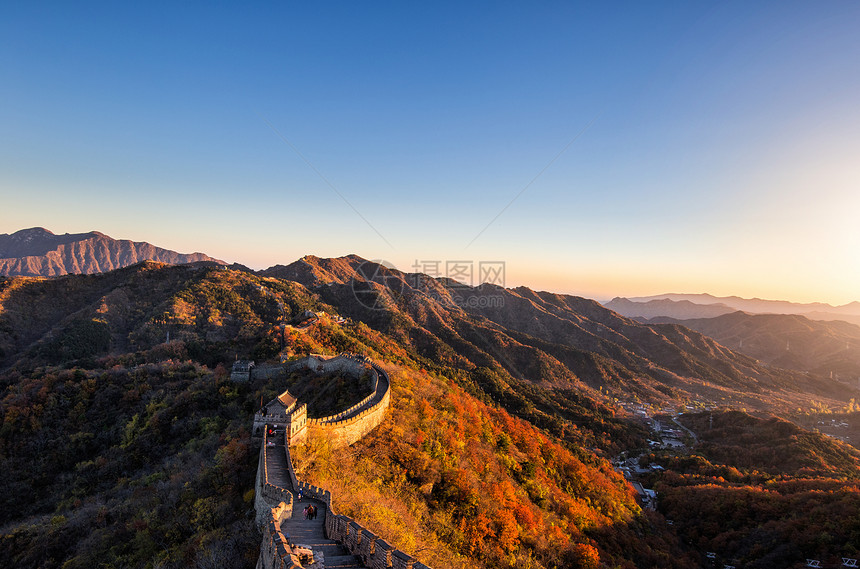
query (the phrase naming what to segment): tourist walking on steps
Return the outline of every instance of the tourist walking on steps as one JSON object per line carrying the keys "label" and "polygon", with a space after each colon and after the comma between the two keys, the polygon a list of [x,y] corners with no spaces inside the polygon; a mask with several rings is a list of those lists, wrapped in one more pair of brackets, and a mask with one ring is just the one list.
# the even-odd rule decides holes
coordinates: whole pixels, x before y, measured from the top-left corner
{"label": "tourist walking on steps", "polygon": [[305,520],[309,519],[309,513],[310,515],[309,509],[311,508],[310,504],[303,509],[303,516]]}
{"label": "tourist walking on steps", "polygon": [[298,501],[301,501],[303,498],[303,490],[300,488],[298,491]]}

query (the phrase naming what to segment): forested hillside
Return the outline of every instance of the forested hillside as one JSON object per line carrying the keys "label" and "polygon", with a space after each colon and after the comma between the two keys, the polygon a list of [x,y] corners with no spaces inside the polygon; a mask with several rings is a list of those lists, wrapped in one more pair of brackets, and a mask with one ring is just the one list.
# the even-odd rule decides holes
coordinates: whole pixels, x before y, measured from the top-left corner
{"label": "forested hillside", "polygon": [[[464,493],[490,489],[490,477],[473,488],[455,474],[475,464],[456,459],[472,420],[466,410],[481,410],[484,434],[482,453],[499,454],[496,475],[507,480],[508,499],[522,499],[522,507],[502,519],[494,500],[460,504],[461,517],[438,520],[426,535],[420,525],[414,539],[436,539],[449,553],[450,567],[461,566],[464,558],[491,566],[519,556],[544,558],[548,568],[565,559],[598,557],[602,546],[593,539],[602,527],[617,523],[648,527],[654,523],[643,516],[630,489],[605,461],[580,445],[642,440],[636,429],[615,418],[608,408],[590,398],[572,394],[566,404],[552,403],[579,423],[533,408],[532,400],[550,399],[542,390],[517,392],[491,370],[468,372],[435,364],[366,325],[323,323],[302,331],[280,325],[297,319],[307,309],[336,311],[298,284],[225,269],[162,266],[150,263],[102,275],[53,279],[5,279],[2,291],[2,428],[0,436],[4,533],[0,545],[0,557],[20,567],[121,567],[252,566],[260,543],[251,512],[257,448],[248,433],[249,421],[260,400],[270,400],[287,382],[230,383],[226,368],[237,355],[262,359],[291,353],[355,351],[397,365],[396,416],[388,419],[385,435],[391,437],[390,427],[417,411],[413,389],[433,389],[433,397],[420,400],[427,435],[387,446],[387,460],[405,460],[404,449],[415,446],[410,481],[388,476],[377,492],[403,505],[408,486],[428,511],[443,513]],[[463,391],[465,386],[488,402],[493,401],[477,384],[496,382],[497,395],[516,409],[564,432],[565,446]],[[635,530],[620,532],[629,550],[640,541]],[[509,541],[499,550],[493,544],[499,534]],[[418,490],[436,477],[434,492]],[[535,542],[542,527],[552,540]],[[525,446],[520,430],[539,446]],[[461,429],[454,440],[444,434],[451,428]],[[624,553],[604,551],[604,556],[624,558]],[[553,464],[547,472],[541,465],[549,458]],[[427,472],[415,471],[426,460]]]}
{"label": "forested hillside", "polygon": [[435,374],[399,367],[390,369],[394,391],[391,411],[382,426],[351,448],[333,450],[323,441],[311,440],[294,454],[302,478],[333,491],[339,508],[376,533],[410,551],[434,568],[473,567],[601,567],[695,567],[698,555],[681,546],[659,515],[640,509],[633,489],[605,460],[582,448],[566,448],[527,422],[481,402]]}
{"label": "forested hillside", "polygon": [[660,511],[673,522],[680,538],[703,551],[714,552],[724,563],[747,567],[804,567],[807,559],[816,559],[828,566],[839,566],[841,557],[856,558],[860,552],[860,526],[856,521],[860,506],[860,452],[840,441],[803,429],[778,417],[757,417],[738,411],[701,413],[683,417],[683,423],[699,435],[700,441],[691,456],[677,457],[671,453],[659,452],[648,457],[667,469],[653,479],[660,496]]}
{"label": "forested hillside", "polygon": [[257,394],[248,387],[230,384],[223,368],[211,370],[189,361],[181,351],[165,346],[140,356],[152,363],[114,364],[88,369],[43,368],[22,376],[13,371],[3,374],[0,479],[0,566],[21,568],[164,567],[254,567],[259,546],[259,538],[247,515],[253,504],[253,489],[258,447],[249,437],[248,418]]}
{"label": "forested hillside", "polygon": [[[658,331],[623,318],[587,300],[520,289],[468,289],[436,279],[414,288],[403,274],[390,273],[384,284],[355,275],[354,260],[313,260],[284,269],[281,277],[225,268],[146,263],[100,275],[0,279],[0,525],[0,563],[21,568],[253,567],[261,539],[253,525],[254,477],[259,446],[248,434],[252,413],[297,378],[229,382],[229,367],[237,357],[272,362],[312,353],[360,352],[387,367],[393,380],[392,407],[382,426],[351,448],[333,451],[317,440],[297,452],[303,477],[333,490],[340,509],[437,569],[468,567],[691,567],[706,564],[704,552],[729,538],[709,522],[725,512],[700,503],[694,517],[688,502],[705,491],[732,493],[747,485],[773,500],[807,484],[850,495],[857,474],[855,454],[781,420],[759,424],[740,414],[715,415],[707,434],[694,416],[687,425],[701,437],[694,454],[642,456],[668,468],[655,484],[660,494],[658,513],[642,508],[633,489],[608,461],[620,452],[645,452],[649,435],[646,425],[614,405],[614,399],[680,405],[692,400],[743,400],[776,409],[799,402],[842,407],[855,392],[826,378],[769,370],[684,327],[670,325]],[[493,293],[504,300],[502,305],[466,309],[463,297]],[[361,385],[319,399],[326,408],[361,396]],[[782,524],[781,502],[756,516],[758,524]],[[306,322],[306,310],[346,316]],[[767,551],[767,541],[754,532],[742,537]],[[821,514],[850,503],[841,500],[820,503]],[[840,546],[857,546],[856,536],[846,534]],[[323,389],[312,380],[295,389]],[[737,556],[737,544],[723,549]]]}

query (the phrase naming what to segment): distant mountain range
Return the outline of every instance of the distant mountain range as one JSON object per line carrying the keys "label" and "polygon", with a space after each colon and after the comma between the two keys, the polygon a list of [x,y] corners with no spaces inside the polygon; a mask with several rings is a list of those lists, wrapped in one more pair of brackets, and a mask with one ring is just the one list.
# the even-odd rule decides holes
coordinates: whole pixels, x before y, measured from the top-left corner
{"label": "distant mountain range", "polygon": [[[308,255],[288,265],[278,265],[260,272],[233,265],[241,273],[300,283],[341,314],[362,321],[425,357],[463,370],[488,369],[511,378],[560,390],[597,391],[623,398],[633,395],[650,401],[676,401],[700,398],[765,407],[764,400],[788,402],[811,393],[838,399],[845,396],[844,388],[828,380],[831,371],[843,378],[860,376],[860,358],[844,346],[860,346],[860,328],[817,325],[797,315],[789,322],[764,319],[746,322],[748,316],[737,309],[832,310],[851,318],[859,303],[839,307],[701,295],[665,295],[661,298],[615,299],[604,306],[589,299],[534,291],[525,287],[510,289],[489,285],[469,287],[448,280],[401,272],[354,256],[326,259]],[[56,235],[40,227],[0,236],[0,275],[56,276],[71,273],[104,273],[148,260],[164,263],[222,262],[200,253],[185,255],[143,243],[113,239],[98,232]],[[817,378],[760,365],[755,359],[784,369],[816,372]],[[141,333],[133,330],[112,331],[115,342]],[[797,348],[786,355],[785,343],[793,343]],[[207,332],[213,338],[221,329]],[[3,345],[6,354],[16,350]]]}
{"label": "distant mountain range", "polygon": [[693,329],[714,339],[723,345],[778,367],[818,373],[856,384],[860,376],[860,326],[842,321],[816,321],[797,314],[749,314],[738,311],[716,317],[684,320],[660,317],[645,321],[651,324],[662,323],[673,323]]}
{"label": "distant mountain range", "polygon": [[646,301],[636,301],[625,298],[617,297],[603,305],[624,316],[631,318],[643,318],[647,319],[665,317],[683,320],[693,318],[708,318],[730,313],[738,310],[722,303],[706,304],[699,304],[686,300],[657,299]]}
{"label": "distant mountain range", "polygon": [[154,246],[145,242],[135,242],[128,240],[117,240],[96,231],[86,233],[57,235],[41,227],[36,227],[9,234],[0,234],[0,275],[13,276],[58,276],[68,274],[91,274],[105,272],[129,266],[147,260],[171,264],[180,264],[205,261],[220,264],[225,263],[201,253],[184,254]]}
{"label": "distant mountain range", "polygon": [[855,301],[844,305],[836,306],[824,303],[795,303],[781,300],[747,299],[735,296],[719,297],[708,294],[678,294],[671,293],[653,296],[624,298],[618,296],[602,305],[630,318],[645,318],[666,317],[684,320],[689,319],[710,318],[737,311],[741,311],[756,314],[792,314],[803,315],[810,319],[823,321],[842,320],[860,325],[860,302]]}
{"label": "distant mountain range", "polygon": [[[459,370],[468,382],[500,401],[504,400],[524,414],[567,413],[586,404],[582,400],[605,400],[605,396],[673,404],[698,399],[759,409],[782,407],[795,409],[810,397],[832,401],[847,401],[855,392],[822,374],[814,376],[759,364],[755,358],[730,349],[692,329],[672,323],[646,325],[624,317],[588,299],[521,288],[509,289],[487,284],[473,287],[420,274],[405,273],[353,256],[330,259],[307,256],[291,264],[258,272],[234,267],[217,271],[201,265],[197,271],[158,270],[149,263],[111,272],[92,279],[51,280],[25,285],[20,279],[0,279],[0,369],[23,359],[42,366],[64,350],[74,353],[102,345],[96,356],[119,350],[151,348],[147,342],[162,342],[168,333],[197,347],[212,342],[227,342],[252,321],[275,323],[285,310],[262,294],[233,284],[252,278],[264,287],[301,285],[302,297],[292,314],[321,305],[386,335],[389,350],[404,350],[427,360],[428,364]],[[101,327],[100,342],[79,342],[73,338],[92,335],[92,327]],[[246,303],[265,316],[250,318]],[[247,349],[237,345],[228,349],[239,354]],[[241,303],[234,294],[251,297]],[[37,302],[33,296],[38,290],[43,299]],[[15,333],[2,334],[2,325]]]}
{"label": "distant mountain range", "polygon": [[295,281],[316,292],[322,301],[338,308],[339,313],[365,323],[415,349],[425,358],[466,369],[487,368],[552,389],[557,399],[563,390],[600,390],[624,399],[634,396],[653,401],[674,401],[704,398],[719,401],[742,401],[745,406],[763,408],[778,401],[794,400],[801,393],[832,397],[843,388],[818,378],[761,365],[753,359],[728,349],[708,337],[675,323],[642,325],[585,298],[535,291],[525,287],[511,289],[485,284],[475,288],[418,274],[405,273],[353,256],[330,259],[307,256],[289,265],[273,267],[257,274]]}
{"label": "distant mountain range", "polygon": [[860,375],[860,303],[855,302],[840,306],[818,303],[807,304],[735,297],[717,297],[706,294],[667,294],[654,297],[616,298],[603,305],[620,314],[646,324],[678,324],[697,331],[714,339],[722,345],[778,367],[802,371],[809,371],[856,383]]}

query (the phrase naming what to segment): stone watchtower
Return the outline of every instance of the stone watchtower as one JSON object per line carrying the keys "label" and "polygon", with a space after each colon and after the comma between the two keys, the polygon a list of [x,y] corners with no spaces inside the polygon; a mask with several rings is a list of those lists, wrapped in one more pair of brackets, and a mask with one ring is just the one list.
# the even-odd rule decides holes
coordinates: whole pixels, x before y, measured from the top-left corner
{"label": "stone watchtower", "polygon": [[255,365],[255,362],[250,360],[238,360],[233,363],[230,378],[233,381],[249,381],[253,369]]}
{"label": "stone watchtower", "polygon": [[[265,405],[255,414],[253,424],[253,436],[262,436],[265,425],[280,427],[284,427],[291,423],[291,415],[294,411],[296,406],[296,399],[286,391]],[[306,416],[306,406],[302,405],[305,409],[304,415]]]}

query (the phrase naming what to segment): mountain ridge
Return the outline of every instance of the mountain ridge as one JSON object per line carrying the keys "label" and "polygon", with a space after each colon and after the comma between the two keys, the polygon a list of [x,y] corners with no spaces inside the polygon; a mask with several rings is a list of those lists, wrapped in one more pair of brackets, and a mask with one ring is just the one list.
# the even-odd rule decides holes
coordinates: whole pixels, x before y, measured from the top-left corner
{"label": "mountain ridge", "polygon": [[[493,398],[510,401],[533,419],[554,422],[550,417],[583,406],[583,397],[594,400],[644,400],[658,405],[702,401],[759,409],[804,407],[811,398],[825,399],[834,407],[855,396],[853,389],[830,378],[767,366],[692,329],[674,323],[646,325],[624,317],[589,299],[520,288],[510,289],[489,285],[471,287],[419,274],[410,274],[350,256],[329,260],[307,257],[281,269],[293,273],[296,280],[276,280],[302,289],[344,317],[366,325],[431,363],[459,370],[470,389],[488,390]],[[32,294],[21,294],[26,278],[0,278],[0,301],[15,335],[0,334],[0,359],[13,366],[13,352],[36,354],[33,365],[39,365],[41,354],[78,353],[78,338],[93,337],[93,346],[109,346],[107,353],[164,338],[184,339],[196,345],[223,341],[243,329],[244,309],[235,313],[233,285],[220,292],[215,282],[232,282],[242,273],[264,282],[272,276],[230,268],[166,271],[149,262],[102,275],[87,285],[77,279],[49,279],[39,286],[45,303],[36,311]],[[163,295],[196,272],[213,274],[211,281]],[[141,322],[135,314],[151,302],[161,306],[151,323]],[[514,381],[527,396],[511,395],[509,383]],[[283,312],[276,305],[264,309],[271,319]],[[164,273],[144,287],[142,275]],[[271,352],[271,339],[260,345],[260,355]],[[197,297],[207,299],[203,308],[190,309]],[[83,326],[62,332],[88,314]],[[56,302],[57,294],[67,299],[64,303]]]}
{"label": "mountain ridge", "polygon": [[843,314],[860,315],[860,301],[854,301],[841,305],[833,305],[822,302],[801,303],[784,300],[763,299],[758,297],[746,298],[734,295],[721,297],[705,293],[667,293],[658,295],[635,297],[627,297],[627,300],[638,303],[643,303],[655,300],[687,301],[702,305],[722,303],[737,310],[761,313],[770,312],[774,313],[797,314],[818,311]]}
{"label": "mountain ridge", "polygon": [[32,276],[49,277],[70,274],[95,274],[130,266],[147,260],[172,264],[182,264],[196,262],[210,262],[224,265],[224,262],[199,252],[184,254],[152,245],[148,243],[114,239],[98,231],[83,233],[57,235],[42,227],[35,227],[8,234],[0,234],[0,274],[8,276]]}
{"label": "mountain ridge", "polygon": [[669,317],[678,319],[714,317],[737,311],[736,309],[723,303],[699,304],[686,300],[655,299],[644,302],[638,302],[624,297],[616,297],[602,305],[628,317],[641,318]]}
{"label": "mountain ridge", "polygon": [[[767,489],[762,473],[650,448],[641,414],[660,409],[708,409],[700,418],[722,427],[720,406],[786,413],[853,407],[860,391],[825,377],[767,366],[681,324],[640,324],[585,298],[495,285],[468,286],[419,274],[409,274],[353,256],[327,260],[309,256],[281,269],[304,282],[276,278],[239,268],[148,262],[98,275],[55,278],[0,277],[0,404],[5,406],[0,479],[3,522],[15,524],[0,540],[0,557],[15,555],[16,566],[61,569],[41,559],[81,557],[61,567],[84,568],[123,554],[133,567],[164,554],[169,569],[190,566],[202,539],[213,540],[213,551],[233,559],[259,547],[259,535],[238,532],[252,500],[253,441],[241,421],[285,388],[290,378],[265,376],[230,382],[229,365],[238,358],[255,360],[263,371],[299,355],[350,352],[384,362],[391,375],[394,412],[380,429],[341,456],[311,446],[307,455],[319,474],[306,480],[357,499],[352,515],[363,524],[381,518],[387,525],[374,530],[407,542],[416,531],[450,548],[452,563],[431,562],[440,569],[522,566],[533,552],[532,567],[660,567],[691,567],[723,537],[720,526],[702,525],[686,504],[725,479],[719,504],[731,503],[737,481]],[[822,467],[805,475],[855,473],[856,455],[836,440],[817,461],[816,444],[824,435],[793,430],[780,423],[748,428],[755,444],[780,445],[775,469],[797,458]],[[665,476],[649,470],[639,482],[654,488],[674,524],[635,503],[633,493],[607,459],[624,451],[666,468]],[[711,458],[749,466],[745,443],[711,447]],[[760,520],[796,527],[771,512]],[[332,314],[304,326],[308,312]],[[810,443],[795,453],[795,435]],[[48,447],[52,460],[32,461]],[[687,540],[696,531],[711,541]],[[503,561],[522,553],[519,566]],[[190,531],[176,533],[176,519]],[[69,550],[70,539],[85,545]],[[455,518],[435,513],[462,512]]]}
{"label": "mountain ridge", "polygon": [[711,318],[690,319],[680,320],[662,316],[643,321],[649,324],[677,324],[693,329],[714,339],[724,345],[770,364],[785,368],[833,375],[839,379],[855,381],[860,379],[860,326],[844,321],[819,321],[800,314],[749,314],[740,311]]}
{"label": "mountain ridge", "polygon": [[609,301],[602,302],[603,305],[614,310],[627,317],[651,319],[665,317],[683,320],[692,319],[711,318],[737,311],[753,314],[786,314],[803,315],[813,320],[828,321],[840,320],[860,325],[860,302],[854,301],[843,305],[835,306],[825,303],[797,303],[781,300],[747,299],[736,296],[718,297],[706,293],[696,294],[681,294],[671,293],[645,297],[616,297]]}
{"label": "mountain ridge", "polygon": [[741,405],[762,405],[765,399],[788,401],[801,384],[823,396],[835,383],[761,365],[753,358],[733,351],[694,330],[675,324],[644,325],[628,319],[590,299],[532,290],[525,287],[509,289],[487,284],[471,287],[419,274],[404,273],[353,255],[336,259],[304,258],[281,269],[307,288],[318,291],[323,302],[338,307],[341,313],[414,346],[426,358],[455,363],[460,360],[502,371],[521,380],[540,378],[539,384],[600,390],[625,398],[633,394],[654,401],[665,399],[694,399],[705,392],[718,402],[730,392],[743,398]]}

